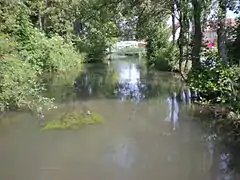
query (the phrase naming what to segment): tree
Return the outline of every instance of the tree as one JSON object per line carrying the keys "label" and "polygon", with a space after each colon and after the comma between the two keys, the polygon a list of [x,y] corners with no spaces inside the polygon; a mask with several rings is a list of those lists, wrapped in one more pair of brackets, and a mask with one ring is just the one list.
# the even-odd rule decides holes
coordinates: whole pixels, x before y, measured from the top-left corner
{"label": "tree", "polygon": [[226,42],[227,39],[226,34],[226,27],[225,20],[226,22],[227,5],[227,0],[218,0],[218,26],[217,30],[218,40],[218,51],[219,55],[224,63],[226,63],[227,59]]}

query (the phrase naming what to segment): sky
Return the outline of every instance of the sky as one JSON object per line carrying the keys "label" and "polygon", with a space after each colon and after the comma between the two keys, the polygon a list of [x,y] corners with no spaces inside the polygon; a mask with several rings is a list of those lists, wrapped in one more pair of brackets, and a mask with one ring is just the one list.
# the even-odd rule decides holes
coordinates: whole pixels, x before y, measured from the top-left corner
{"label": "sky", "polygon": [[236,16],[240,14],[234,14],[232,11],[228,11],[227,13],[227,17],[230,18],[235,18],[238,17]]}

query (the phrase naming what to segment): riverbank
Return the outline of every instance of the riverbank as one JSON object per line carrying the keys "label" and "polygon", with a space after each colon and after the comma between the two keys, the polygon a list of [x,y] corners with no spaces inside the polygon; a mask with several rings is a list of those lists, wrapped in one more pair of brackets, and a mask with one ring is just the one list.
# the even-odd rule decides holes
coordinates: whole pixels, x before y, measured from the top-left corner
{"label": "riverbank", "polygon": [[[199,117],[197,120],[201,126],[209,131],[213,134],[215,140],[220,143],[223,147],[229,150],[230,150],[233,155],[231,156],[235,156],[239,157],[238,153],[240,149],[240,116],[232,111],[232,109],[226,106],[219,104],[205,104],[197,102],[196,103],[196,107],[197,107],[194,112],[195,116]],[[238,163],[239,158],[231,158],[231,164],[238,164],[239,162]]]}

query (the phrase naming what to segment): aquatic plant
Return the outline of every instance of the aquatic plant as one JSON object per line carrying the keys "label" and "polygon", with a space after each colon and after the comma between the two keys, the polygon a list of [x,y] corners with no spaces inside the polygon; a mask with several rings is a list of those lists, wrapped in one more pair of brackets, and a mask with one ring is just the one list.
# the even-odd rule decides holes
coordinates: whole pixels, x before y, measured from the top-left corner
{"label": "aquatic plant", "polygon": [[84,125],[89,125],[98,123],[102,123],[104,121],[102,116],[100,114],[93,112],[95,113],[87,113],[80,111],[80,112],[76,110],[72,110],[67,112],[62,113],[51,120],[45,122],[42,127],[42,130],[61,129],[73,129],[78,128]]}

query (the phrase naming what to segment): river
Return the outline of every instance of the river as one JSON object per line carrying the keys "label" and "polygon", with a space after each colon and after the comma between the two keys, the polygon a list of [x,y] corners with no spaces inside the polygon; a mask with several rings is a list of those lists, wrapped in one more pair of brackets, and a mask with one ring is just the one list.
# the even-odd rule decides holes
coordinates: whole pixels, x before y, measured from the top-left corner
{"label": "river", "polygon": [[[19,112],[9,114],[9,121],[0,124],[0,180],[7,180],[236,180],[240,177],[229,164],[231,154],[214,140],[214,134],[202,127],[196,119],[198,115],[194,112],[195,106],[191,103],[188,89],[182,85],[178,77],[171,73],[149,71],[136,60],[129,60],[118,58],[105,67],[98,65],[89,65],[75,78],[65,78],[71,82],[59,85],[57,81],[52,81],[48,87],[48,96],[56,98],[57,105],[67,109],[86,107],[92,111],[99,112],[105,119],[104,123],[90,126],[86,126],[73,130],[57,130],[41,131],[36,118],[29,113]],[[53,111],[58,114],[61,109]]]}

